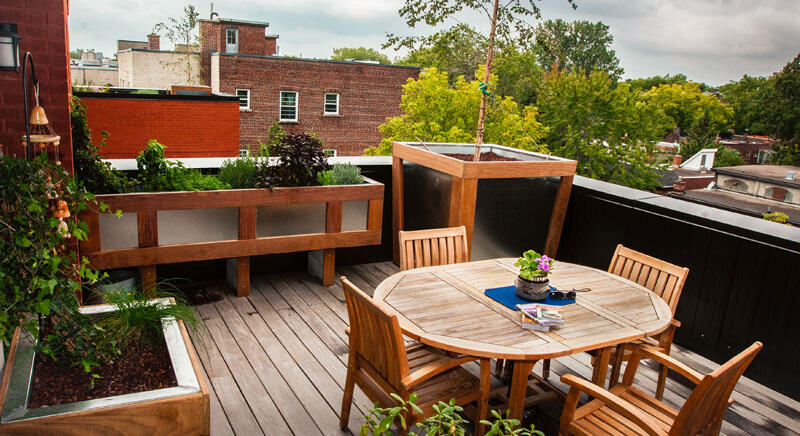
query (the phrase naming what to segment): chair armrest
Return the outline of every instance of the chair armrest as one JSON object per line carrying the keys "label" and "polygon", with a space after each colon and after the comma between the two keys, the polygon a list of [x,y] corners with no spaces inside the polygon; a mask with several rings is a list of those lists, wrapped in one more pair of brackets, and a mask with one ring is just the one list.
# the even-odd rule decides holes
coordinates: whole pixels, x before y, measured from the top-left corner
{"label": "chair armrest", "polygon": [[453,358],[441,357],[420,367],[402,379],[401,382],[406,389],[409,390],[427,380],[435,376],[443,373],[451,369],[461,365],[478,359],[479,358],[468,356],[458,358]]}
{"label": "chair armrest", "polygon": [[671,318],[670,324],[676,328],[680,327],[681,326],[681,322],[673,318],[672,320]]}
{"label": "chair armrest", "polygon": [[661,429],[656,421],[651,417],[647,415],[631,403],[616,395],[586,380],[580,378],[571,374],[566,374],[561,377],[561,381],[566,384],[570,385],[570,392],[574,389],[584,392],[605,404],[612,409],[637,425],[649,435],[654,436],[664,436],[668,434]]}
{"label": "chair armrest", "polygon": [[644,345],[638,347],[643,358],[656,360],[684,376],[694,383],[696,385],[700,383],[704,377],[704,375],[694,370],[680,361],[660,352],[657,348],[649,345]]}

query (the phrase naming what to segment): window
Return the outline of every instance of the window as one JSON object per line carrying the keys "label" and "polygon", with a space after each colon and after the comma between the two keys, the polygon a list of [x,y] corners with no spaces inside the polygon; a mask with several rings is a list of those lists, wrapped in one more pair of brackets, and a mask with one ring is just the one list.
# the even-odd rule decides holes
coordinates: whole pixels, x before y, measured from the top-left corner
{"label": "window", "polygon": [[298,104],[298,97],[297,92],[291,91],[281,91],[280,96],[280,108],[279,121],[298,121],[298,116],[297,110]]}
{"label": "window", "polygon": [[339,115],[339,94],[335,93],[325,93],[324,98],[324,115]]}
{"label": "window", "polygon": [[250,110],[250,89],[236,89],[236,95],[240,98],[239,106],[240,110]]}
{"label": "window", "polygon": [[337,150],[335,149],[323,149],[323,152],[329,157],[336,157],[337,155]]}
{"label": "window", "polygon": [[250,155],[250,151],[248,147],[246,146],[242,146],[239,151],[239,157],[247,157]]}

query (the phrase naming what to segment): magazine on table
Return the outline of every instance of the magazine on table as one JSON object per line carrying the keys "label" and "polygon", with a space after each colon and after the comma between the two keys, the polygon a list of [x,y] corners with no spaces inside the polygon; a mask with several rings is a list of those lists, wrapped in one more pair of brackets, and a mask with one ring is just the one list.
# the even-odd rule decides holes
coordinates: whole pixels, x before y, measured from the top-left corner
{"label": "magazine on table", "polygon": [[557,328],[564,325],[564,319],[561,306],[557,306],[535,303],[523,304],[515,306],[521,311],[521,326],[527,329],[539,331],[548,331],[552,328]]}

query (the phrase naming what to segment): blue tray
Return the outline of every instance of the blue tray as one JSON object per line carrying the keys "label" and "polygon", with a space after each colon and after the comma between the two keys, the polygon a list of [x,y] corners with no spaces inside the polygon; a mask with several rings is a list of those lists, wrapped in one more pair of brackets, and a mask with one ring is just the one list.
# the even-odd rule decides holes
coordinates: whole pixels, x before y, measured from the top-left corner
{"label": "blue tray", "polygon": [[[517,311],[516,305],[521,304],[527,304],[534,303],[561,306],[575,303],[575,299],[566,300],[554,299],[549,296],[544,300],[536,302],[520,298],[516,294],[516,289],[514,285],[502,287],[486,289],[485,294],[494,300],[507,307]],[[554,289],[552,285],[550,289]]]}

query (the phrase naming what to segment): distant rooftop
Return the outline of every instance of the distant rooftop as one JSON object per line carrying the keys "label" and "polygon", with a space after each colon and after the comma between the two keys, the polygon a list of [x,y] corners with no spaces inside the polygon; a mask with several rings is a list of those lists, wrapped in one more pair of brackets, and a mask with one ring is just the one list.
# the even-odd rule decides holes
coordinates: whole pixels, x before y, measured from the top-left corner
{"label": "distant rooftop", "polygon": [[237,19],[223,18],[217,18],[213,19],[200,19],[197,21],[206,22],[226,23],[235,24],[239,24],[259,26],[269,27],[269,22],[265,22],[244,20]]}
{"label": "distant rooftop", "polygon": [[[800,188],[800,167],[790,166],[768,165],[745,165],[732,167],[715,168],[712,170],[718,174],[740,177],[773,183],[791,187]],[[789,173],[793,173],[793,179],[786,179]]]}
{"label": "distant rooftop", "polygon": [[782,212],[789,216],[789,222],[796,226],[800,224],[800,207],[788,203],[737,193],[720,190],[698,189],[700,190],[689,190],[679,193],[673,192],[669,194],[670,196],[692,202],[753,216],[760,217],[765,213]]}

